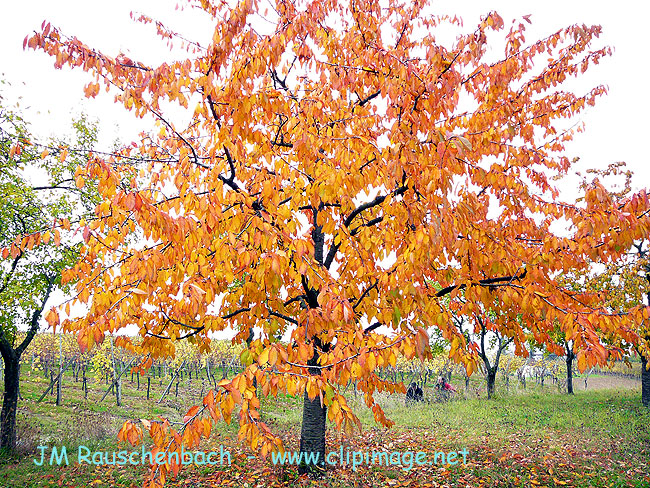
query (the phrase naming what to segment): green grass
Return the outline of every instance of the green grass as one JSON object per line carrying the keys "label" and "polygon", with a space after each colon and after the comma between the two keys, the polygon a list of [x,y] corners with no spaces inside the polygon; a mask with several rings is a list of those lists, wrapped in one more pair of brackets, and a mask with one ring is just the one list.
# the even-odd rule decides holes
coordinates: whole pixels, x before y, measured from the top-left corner
{"label": "green grass", "polygon": [[[638,418],[649,418],[644,415],[645,410],[640,405],[640,393],[635,391],[596,390],[587,392],[578,392],[574,395],[562,395],[549,392],[537,392],[507,396],[498,396],[489,402],[484,399],[473,399],[433,404],[417,403],[405,409],[402,399],[388,398],[383,402],[387,411],[398,424],[407,427],[427,427],[435,424],[465,430],[469,432],[475,429],[476,424],[475,419],[481,417],[483,426],[495,430],[518,428],[535,431],[552,429],[583,428],[607,431],[616,428],[626,435],[634,435],[641,429],[646,435],[650,435],[649,427],[639,424]],[[363,409],[362,403],[358,402],[361,409],[361,417],[364,422],[368,422],[371,414],[368,409]]]}
{"label": "green grass", "polygon": [[[409,473],[396,466],[367,466],[354,473],[348,468],[329,472],[317,486],[351,487],[362,486],[450,486],[503,486],[650,487],[650,409],[641,407],[639,389],[579,391],[573,396],[559,394],[555,386],[540,387],[533,384],[527,391],[516,390],[489,400],[473,397],[440,403],[404,404],[404,395],[378,396],[378,401],[395,426],[388,430],[376,424],[362,397],[347,392],[348,403],[358,414],[363,426],[362,435],[345,436],[328,427],[328,450],[336,450],[341,444],[350,449],[435,452],[468,449],[470,461],[466,466],[438,466],[415,468]],[[152,380],[152,397],[146,401],[146,390],[136,391],[128,376],[124,382],[124,407],[116,407],[114,397],[110,395],[100,404],[99,400],[106,386],[92,383],[88,400],[84,400],[80,382],[75,384],[71,377],[64,379],[63,405],[56,406],[52,395],[40,403],[35,402],[49,383],[24,374],[21,389],[24,400],[20,402],[19,423],[23,445],[21,455],[0,457],[0,487],[69,487],[104,486],[130,488],[140,486],[146,471],[145,467],[72,465],[65,467],[34,465],[35,447],[40,444],[65,446],[74,453],[81,443],[94,450],[110,451],[125,449],[116,442],[117,431],[125,420],[163,416],[178,422],[187,409],[199,399],[201,380],[183,381],[176,399],[173,390],[163,403],[156,402],[167,384]],[[193,467],[183,470],[179,479],[169,481],[167,486],[295,486],[316,486],[296,477],[295,469],[273,467],[269,461],[247,459],[250,450],[237,443],[237,426],[220,423],[214,427],[212,437],[201,449],[208,451],[223,445],[233,451],[233,464],[228,467]],[[297,449],[303,402],[302,396],[279,395],[261,401],[262,419],[284,439],[288,449]]]}

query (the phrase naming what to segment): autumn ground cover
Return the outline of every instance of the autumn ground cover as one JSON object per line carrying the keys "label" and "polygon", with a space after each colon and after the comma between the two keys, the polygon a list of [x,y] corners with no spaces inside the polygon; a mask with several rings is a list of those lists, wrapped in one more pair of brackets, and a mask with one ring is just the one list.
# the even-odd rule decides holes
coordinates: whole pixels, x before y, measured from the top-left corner
{"label": "autumn ground cover", "polygon": [[[350,404],[359,412],[364,431],[351,436],[341,435],[330,427],[327,437],[327,450],[364,451],[426,452],[432,459],[436,452],[468,449],[467,464],[415,466],[407,471],[401,466],[361,465],[355,471],[349,466],[330,468],[319,481],[299,476],[294,466],[274,466],[270,460],[249,459],[250,451],[237,442],[237,425],[218,424],[209,440],[200,446],[203,451],[216,451],[222,446],[231,453],[231,466],[193,466],[181,471],[179,477],[168,481],[170,487],[195,487],[332,486],[336,487],[383,486],[511,486],[644,487],[650,485],[650,412],[639,405],[638,384],[597,377],[590,379],[590,388],[604,385],[607,389],[580,391],[572,397],[560,394],[554,386],[533,386],[524,391],[513,390],[490,401],[480,398],[459,399],[443,403],[425,403],[406,406],[402,395],[380,397],[381,405],[397,424],[390,431],[378,426],[360,396],[349,395]],[[23,383],[23,401],[19,419],[22,454],[2,460],[0,467],[0,487],[139,487],[147,471],[143,466],[94,466],[74,463],[79,444],[93,450],[110,452],[133,448],[116,443],[116,432],[125,420],[135,418],[153,418],[158,415],[180,421],[184,406],[201,392],[185,384],[178,398],[173,396],[159,404],[156,397],[147,401],[142,390],[138,392],[127,381],[124,390],[125,407],[117,408],[109,402],[98,403],[101,388],[92,388],[88,400],[84,400],[80,387],[71,381],[66,388],[63,405],[57,407],[50,399],[36,403],[45,383],[36,376],[27,376]],[[265,420],[283,436],[287,450],[298,450],[302,398],[281,395],[276,399],[265,399],[261,406]],[[33,460],[40,458],[34,448],[39,444],[66,446],[72,454],[70,466],[35,466]],[[472,386],[480,384],[476,377]]]}

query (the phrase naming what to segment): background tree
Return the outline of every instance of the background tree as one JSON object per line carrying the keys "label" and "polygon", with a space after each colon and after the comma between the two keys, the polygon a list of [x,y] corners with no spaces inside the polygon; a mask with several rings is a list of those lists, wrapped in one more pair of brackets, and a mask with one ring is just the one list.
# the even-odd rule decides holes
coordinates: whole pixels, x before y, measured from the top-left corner
{"label": "background tree", "polygon": [[566,373],[567,390],[567,394],[571,395],[574,394],[573,383],[573,368],[575,357],[575,353],[573,349],[573,341],[569,340],[564,342],[565,353]]}
{"label": "background tree", "polygon": [[[453,314],[454,323],[468,345],[470,350],[474,350],[481,362],[485,372],[487,396],[489,400],[494,396],[495,390],[497,373],[502,355],[509,345],[513,343],[515,337],[507,337],[508,326],[507,320],[521,320],[516,314],[503,321],[494,310],[488,310],[487,313],[478,311],[470,319]],[[527,351],[521,347],[518,354],[527,355]],[[464,304],[464,300],[455,304],[457,309],[460,304]]]}
{"label": "background tree", "polygon": [[[566,392],[571,395],[574,394],[573,382],[574,374],[573,376],[576,356],[574,348],[574,342],[571,338],[567,339],[568,335],[561,328],[558,323],[555,330],[552,334],[556,347],[552,348],[553,354],[560,356],[564,356],[566,371],[562,370],[565,375],[566,381]],[[531,345],[534,347],[546,348],[542,345],[538,344],[533,340]],[[567,283],[567,288],[575,292],[577,288],[568,284]]]}
{"label": "background tree", "polygon": [[[642,404],[650,408],[650,323],[647,316],[640,326],[640,334],[642,341],[638,344],[634,346],[641,359],[642,373]],[[634,244],[633,251],[636,262],[632,269],[636,272],[636,277],[640,278],[644,281],[642,289],[645,290],[646,304],[650,308],[650,256],[649,241],[645,239]],[[626,285],[630,282],[634,283],[639,280],[626,280]]]}
{"label": "background tree", "polygon": [[[14,450],[16,441],[15,421],[19,390],[20,359],[39,329],[46,303],[56,288],[69,289],[61,284],[61,271],[76,262],[79,245],[61,245],[60,226],[70,226],[68,218],[82,218],[87,208],[97,204],[90,191],[80,192],[74,187],[74,174],[78,165],[86,162],[85,154],[95,141],[96,128],[82,117],[74,123],[77,137],[76,144],[79,152],[68,157],[68,151],[60,142],[52,141],[46,145],[36,144],[22,118],[8,107],[0,95],[0,251],[0,350],[4,363],[4,392],[0,424],[0,449]],[[56,322],[56,312],[51,311],[46,318],[51,325]],[[22,328],[27,334],[17,334]]]}
{"label": "background tree", "polygon": [[[609,262],[604,266],[597,267],[583,279],[573,279],[574,284],[579,283],[587,292],[600,294],[608,309],[615,313],[625,313],[629,310],[640,307],[645,308],[644,313],[632,325],[637,341],[632,341],[609,330],[604,337],[619,353],[612,358],[619,359],[635,351],[641,359],[642,395],[642,404],[650,407],[650,373],[648,361],[650,354],[650,322],[648,318],[650,307],[650,257],[648,253],[649,236],[645,236],[631,243],[626,252],[617,259]],[[633,195],[631,187],[633,176],[632,172],[626,169],[624,162],[613,163],[603,170],[589,170],[593,180],[610,179],[608,193],[610,198],[619,205],[624,205]],[[583,177],[582,187],[587,187],[590,183]]]}
{"label": "background tree", "polygon": [[[451,345],[449,356],[475,370],[477,356],[451,322],[450,309],[463,316],[494,308],[493,288],[501,291],[497,314],[519,354],[527,331],[544,344],[557,321],[575,342],[579,368],[607,361],[608,354],[595,329],[618,331],[632,342],[638,338],[628,325],[640,317],[640,309],[612,316],[594,297],[565,290],[555,278],[565,270],[588,268],[592,262],[612,260],[649,230],[647,194],[641,193],[616,206],[599,183],[588,187],[580,204],[561,199],[553,178],[568,174],[571,162],[561,153],[572,134],[563,124],[606,91],[601,86],[579,96],[558,87],[610,53],[609,48],[590,49],[601,28],[574,25],[533,43],[524,43],[525,23],[516,21],[502,36],[503,20],[493,12],[446,47],[433,37],[440,23],[459,22],[430,15],[425,2],[270,1],[262,32],[256,25],[264,4],[245,0],[231,6],[206,0],[190,3],[210,16],[215,28],[208,43],[186,41],[157,22],[159,35],[188,47],[188,58],[152,67],[121,54],[111,58],[46,24],[24,44],[54,56],[56,68],[66,64],[91,72],[96,79],[86,87],[87,96],[97,96],[101,83],[117,90],[117,99],[138,116],[154,115],[159,127],[111,161],[92,160],[84,175],[98,179],[103,201],[97,208],[98,219],[82,227],[85,241],[80,261],[65,277],[78,280],[75,300],[89,305],[89,315],[64,327],[77,332],[81,345],[90,346],[106,332],[136,326],[153,357],[170,353],[176,340],[204,341],[210,332],[235,329],[235,342],[244,343],[253,325],[257,336],[242,354],[245,371],[223,382],[188,412],[176,438],[169,423],[145,423],[158,450],[195,446],[211,429],[203,414],[229,421],[238,404],[239,437],[264,456],[282,443],[262,421],[254,379],[264,395],[305,393],[301,451],[324,455],[326,418],[348,431],[360,423],[341,392],[353,380],[379,423],[391,425],[375,400],[376,391],[404,391],[403,386],[377,377],[376,368],[395,363],[397,355],[428,357],[427,327],[437,326]],[[191,123],[174,122],[167,101],[191,111]],[[500,59],[485,55],[489,41],[498,40],[506,49]],[[140,426],[128,421],[119,436],[136,442]],[[149,482],[157,487],[169,473],[158,465]],[[552,232],[557,221],[569,223],[566,236]],[[440,302],[447,294],[455,308]],[[504,321],[515,312],[520,320]]]}
{"label": "background tree", "polygon": [[488,399],[492,398],[495,392],[496,376],[499,369],[499,365],[502,354],[507,347],[512,343],[513,338],[505,337],[500,334],[497,329],[491,331],[494,335],[494,340],[491,345],[495,351],[492,361],[490,359],[490,353],[486,344],[486,341],[490,331],[486,325],[487,319],[477,316],[476,319],[480,327],[480,347],[479,356],[483,362],[486,373],[486,382]]}
{"label": "background tree", "polygon": [[[590,277],[584,286],[596,293],[600,293],[608,297],[606,303],[610,309],[619,313],[624,313],[631,308],[645,305],[650,298],[650,284],[648,258],[648,239],[636,241],[629,249],[629,252],[619,260],[610,263],[599,272]],[[620,349],[619,359],[630,356],[635,353],[641,358],[642,404],[650,407],[650,372],[648,368],[648,359],[650,355],[650,328],[648,320],[645,316],[633,326],[639,338],[638,342],[631,342],[611,333],[607,336],[607,340]]]}

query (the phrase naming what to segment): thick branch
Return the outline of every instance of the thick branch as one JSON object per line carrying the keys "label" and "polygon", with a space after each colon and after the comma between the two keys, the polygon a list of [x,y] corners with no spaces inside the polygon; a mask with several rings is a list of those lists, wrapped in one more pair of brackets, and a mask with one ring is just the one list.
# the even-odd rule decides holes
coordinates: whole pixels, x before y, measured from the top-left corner
{"label": "thick branch", "polygon": [[309,286],[306,276],[302,274],[301,281],[307,297],[308,304],[310,309],[318,308],[318,292],[314,289]]}
{"label": "thick branch", "polygon": [[374,330],[382,326],[383,324],[379,322],[375,322],[362,331],[364,335],[369,333]]}
{"label": "thick branch", "polygon": [[377,197],[371,201],[363,204],[359,206],[351,212],[349,216],[345,219],[344,224],[348,228],[352,222],[357,215],[366,210],[374,207],[379,205],[385,201],[388,196],[398,196],[404,194],[408,188],[408,186],[401,186],[394,191],[388,195],[382,195]]}
{"label": "thick branch", "polygon": [[288,316],[274,311],[269,311],[269,315],[277,317],[282,319],[295,325],[299,325],[299,322],[291,317]]}
{"label": "thick branch", "polygon": [[19,357],[28,346],[39,329],[39,321],[48,299],[52,291],[54,283],[54,277],[45,275],[45,279],[47,280],[47,288],[41,305],[33,312],[29,328],[23,341],[16,349],[16,353]]}
{"label": "thick branch", "polygon": [[317,224],[318,218],[318,213],[319,209],[312,208],[313,222],[313,227],[311,233],[314,245],[315,251],[315,255],[314,257],[317,262],[322,265],[324,264],[324,260],[323,256],[324,250],[324,241],[325,241],[321,226]]}
{"label": "thick branch", "polygon": [[[492,278],[479,280],[477,284],[480,286],[488,286],[492,284],[504,282],[510,282],[516,280],[518,281],[522,279],[526,276],[527,271],[525,268],[521,275],[515,275],[496,278]],[[444,296],[450,293],[456,289],[462,289],[466,288],[466,284],[462,284],[460,285],[453,285],[446,287],[442,289],[436,293],[435,297],[439,298]]]}
{"label": "thick branch", "polygon": [[[382,195],[377,197],[371,201],[363,204],[354,209],[344,221],[344,226],[349,227],[355,218],[364,211],[382,204],[389,196],[398,196],[403,194],[408,190],[408,186],[401,186],[388,195]],[[324,266],[329,269],[340,247],[341,243],[333,243],[329,250],[326,258],[324,262]],[[383,217],[377,217],[357,227],[350,232],[351,235],[356,235],[361,227],[365,226],[369,227],[383,221]]]}
{"label": "thick branch", "polygon": [[236,191],[240,191],[240,188],[234,180],[235,176],[235,170],[234,161],[227,147],[224,146],[224,150],[230,169],[231,175],[227,178],[220,174],[219,179],[226,184]]}
{"label": "thick branch", "polygon": [[377,90],[377,91],[371,94],[365,98],[359,100],[358,103],[359,106],[363,106],[381,94],[381,90]]}
{"label": "thick branch", "polygon": [[18,255],[13,260],[11,268],[5,277],[4,283],[3,284],[1,289],[0,287],[0,293],[3,293],[6,289],[12,276],[15,271],[18,262],[23,255],[23,251],[20,251]]}
{"label": "thick branch", "polygon": [[368,294],[372,289],[376,289],[378,284],[378,281],[376,280],[373,285],[372,285],[365,290],[352,307],[355,311],[358,306],[359,306],[362,301]]}
{"label": "thick branch", "polygon": [[251,310],[251,308],[249,307],[244,307],[246,308],[241,308],[223,316],[221,317],[224,319],[228,319],[233,317],[241,313],[246,312]]}

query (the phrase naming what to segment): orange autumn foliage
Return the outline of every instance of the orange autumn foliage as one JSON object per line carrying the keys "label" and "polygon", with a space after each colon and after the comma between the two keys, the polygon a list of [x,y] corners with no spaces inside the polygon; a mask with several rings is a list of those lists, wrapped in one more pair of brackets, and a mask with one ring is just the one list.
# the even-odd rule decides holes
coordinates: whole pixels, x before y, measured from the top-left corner
{"label": "orange autumn foliage", "polygon": [[[214,32],[210,44],[189,43],[188,58],[152,67],[124,57],[104,55],[47,24],[25,44],[54,56],[56,68],[66,64],[93,73],[96,81],[87,86],[86,96],[97,96],[100,83],[118,90],[118,100],[139,117],[149,113],[159,120],[159,129],[108,160],[93,159],[84,170],[84,177],[97,179],[104,200],[82,233],[85,241],[81,260],[65,277],[78,282],[75,300],[89,305],[88,316],[65,324],[89,348],[105,334],[135,325],[144,339],[142,351],[154,357],[172,354],[175,340],[193,340],[208,348],[210,333],[233,328],[238,342],[245,342],[251,326],[258,332],[242,356],[246,371],[222,383],[186,415],[184,427],[177,432],[167,423],[152,422],[147,429],[159,450],[195,447],[214,423],[238,413],[239,437],[263,455],[282,447],[280,440],[261,420],[254,378],[264,395],[307,393],[327,405],[329,419],[342,429],[360,424],[341,392],[353,379],[380,423],[390,425],[374,396],[377,391],[403,391],[403,386],[380,380],[377,368],[395,364],[398,356],[426,358],[429,354],[428,327],[437,327],[451,344],[450,356],[476,370],[476,344],[468,344],[452,323],[451,312],[469,317],[496,309],[495,326],[523,353],[527,333],[552,347],[551,335],[557,322],[576,345],[580,368],[607,361],[608,353],[596,330],[616,331],[634,342],[638,308],[621,315],[611,315],[593,295],[570,292],[555,279],[564,271],[586,271],[593,262],[609,262],[650,230],[648,194],[641,192],[616,206],[600,184],[587,187],[579,204],[560,200],[555,178],[567,174],[572,163],[561,153],[573,134],[564,124],[606,92],[602,86],[580,95],[560,90],[560,84],[610,54],[609,48],[592,48],[601,28],[574,25],[533,43],[524,42],[525,24],[516,22],[509,29],[495,12],[446,48],[433,37],[441,23],[459,21],[430,15],[426,2],[341,2],[337,0],[273,1],[262,32],[255,28],[263,3],[245,0],[233,6],[206,0],[191,3],[213,18]],[[179,126],[164,111],[170,102],[192,112],[190,124]],[[158,486],[179,467],[162,465],[152,471],[151,486]],[[500,39],[506,50],[496,62],[485,55],[489,40]],[[564,220],[570,224],[566,236],[552,233],[552,224]],[[136,441],[140,433],[130,424],[120,437]],[[182,40],[157,22],[162,39]]]}

